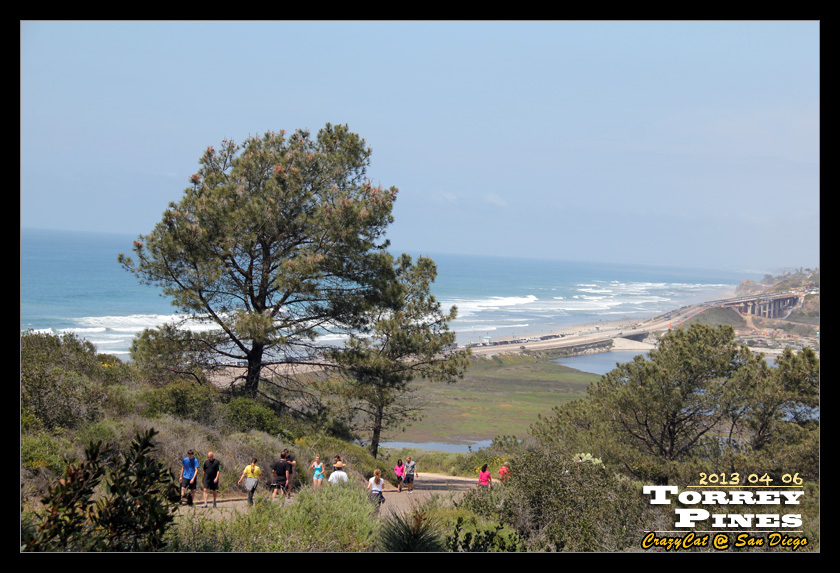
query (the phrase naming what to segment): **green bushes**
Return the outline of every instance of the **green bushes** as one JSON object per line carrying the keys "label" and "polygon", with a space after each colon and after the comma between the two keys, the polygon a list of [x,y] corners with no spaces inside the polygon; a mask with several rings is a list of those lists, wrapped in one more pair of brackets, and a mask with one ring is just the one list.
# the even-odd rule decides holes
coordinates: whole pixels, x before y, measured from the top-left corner
{"label": "green bushes", "polygon": [[492,527],[478,528],[474,525],[470,528],[465,526],[465,520],[459,516],[452,534],[446,537],[446,549],[451,552],[510,552],[525,551],[520,539],[516,534],[505,531],[505,526],[498,524]]}
{"label": "green bushes", "polygon": [[287,505],[280,501],[259,500],[248,512],[237,514],[226,520],[212,520],[197,514],[182,519],[177,528],[173,529],[168,538],[170,551],[300,552],[373,551],[381,522],[372,515],[373,508],[361,486],[349,484],[345,486],[325,486],[317,490],[306,486],[297,494],[294,503]]}
{"label": "green bushes", "polygon": [[137,435],[128,451],[117,452],[98,443],[89,445],[85,452],[85,461],[67,467],[64,479],[48,489],[47,494],[42,500],[44,508],[35,519],[21,520],[24,526],[22,551],[147,551],[163,549],[165,532],[174,519],[173,512],[179,496],[174,483],[174,475],[160,462],[153,457],[155,430]]}
{"label": "green bushes", "polygon": [[275,435],[283,433],[283,426],[275,413],[269,408],[246,397],[238,397],[223,405],[221,409],[221,416],[228,431],[233,432],[245,432],[251,430],[256,430]]}
{"label": "green bushes", "polygon": [[[525,545],[530,551],[620,551],[636,547],[639,533],[651,523],[652,516],[638,486],[611,473],[601,464],[576,462],[555,450],[530,448],[524,450],[512,459],[513,470],[503,485],[470,490],[458,506],[490,519],[495,519],[513,529],[518,537],[513,546]],[[492,539],[486,531],[482,544]]]}
{"label": "green bushes", "polygon": [[521,469],[510,476],[511,495],[505,501],[505,511],[521,536],[536,542],[538,547],[553,550],[578,551],[617,551],[634,547],[638,541],[638,534],[646,525],[645,516],[649,506],[642,497],[638,486],[616,476],[601,465],[563,460],[552,450],[534,450],[527,452],[516,461],[516,467]]}
{"label": "green bushes", "polygon": [[215,421],[215,410],[219,397],[217,389],[182,380],[176,380],[164,386],[148,390],[142,395],[147,405],[147,414],[153,417],[166,414],[210,425]]}
{"label": "green bushes", "polygon": [[33,434],[21,434],[20,452],[22,465],[26,469],[33,472],[42,469],[47,469],[56,474],[63,472],[65,466],[74,460],[73,445],[68,440],[45,432],[40,432]]}
{"label": "green bushes", "polygon": [[142,393],[141,399],[146,405],[145,413],[152,417],[167,415],[193,421],[215,428],[225,433],[259,431],[278,436],[290,437],[281,418],[271,408],[251,398],[239,397],[226,401],[225,396],[214,387],[201,385],[187,380],[175,380],[163,386],[148,389]]}
{"label": "green bushes", "polygon": [[92,344],[82,341],[70,334],[60,337],[32,332],[21,333],[20,372],[21,404],[21,418],[27,429],[34,428],[56,429],[61,428],[73,428],[79,425],[99,418],[107,397],[103,387],[111,380],[107,370],[112,367],[101,364]]}

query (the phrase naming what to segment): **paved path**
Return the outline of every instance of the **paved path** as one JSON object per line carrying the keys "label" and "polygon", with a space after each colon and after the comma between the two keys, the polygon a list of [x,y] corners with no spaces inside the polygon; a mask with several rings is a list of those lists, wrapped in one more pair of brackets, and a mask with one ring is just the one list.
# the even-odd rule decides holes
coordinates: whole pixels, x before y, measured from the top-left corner
{"label": "paved path", "polygon": [[[409,493],[404,489],[400,493],[393,485],[387,484],[383,494],[387,500],[382,507],[382,515],[386,516],[395,512],[405,513],[432,497],[437,496],[445,503],[449,503],[453,498],[462,493],[477,486],[477,479],[449,476],[432,473],[421,473],[415,480],[415,487],[413,492]],[[179,514],[185,515],[192,512],[216,519],[225,519],[231,517],[237,513],[248,510],[247,497],[243,496],[235,496],[225,497],[219,500],[216,508],[212,508],[212,501],[207,509],[203,508],[202,493],[198,492],[196,499],[200,500],[192,507],[182,505],[179,509]],[[287,504],[294,503],[295,497],[293,492],[291,499],[282,501]],[[276,503],[281,503],[281,499],[278,495]]]}
{"label": "paved path", "polygon": [[400,494],[395,487],[388,485],[383,491],[386,501],[382,508],[382,515],[387,515],[395,512],[406,513],[411,511],[416,506],[433,496],[437,495],[444,501],[448,503],[453,498],[464,492],[477,486],[477,479],[457,477],[431,473],[421,473],[415,478],[414,491],[410,494],[404,489]]}

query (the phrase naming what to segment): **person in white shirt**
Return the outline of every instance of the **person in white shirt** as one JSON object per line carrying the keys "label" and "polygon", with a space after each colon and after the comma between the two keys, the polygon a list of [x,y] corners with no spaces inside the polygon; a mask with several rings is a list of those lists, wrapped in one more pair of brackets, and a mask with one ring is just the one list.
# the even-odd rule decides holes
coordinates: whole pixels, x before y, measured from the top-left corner
{"label": "person in white shirt", "polygon": [[381,469],[375,469],[373,478],[371,477],[365,489],[370,491],[369,498],[375,505],[375,514],[379,514],[380,505],[386,501],[383,495],[384,479],[381,478]]}
{"label": "person in white shirt", "polygon": [[334,484],[343,483],[348,481],[348,477],[344,469],[344,463],[338,460],[333,467],[335,468],[328,479],[328,483]]}

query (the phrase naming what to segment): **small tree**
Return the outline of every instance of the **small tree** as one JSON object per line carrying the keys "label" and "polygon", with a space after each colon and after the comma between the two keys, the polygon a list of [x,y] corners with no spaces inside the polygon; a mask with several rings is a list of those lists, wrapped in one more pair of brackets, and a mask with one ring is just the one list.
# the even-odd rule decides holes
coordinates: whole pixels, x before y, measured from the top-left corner
{"label": "small tree", "polygon": [[777,479],[794,468],[802,479],[819,480],[819,360],[811,349],[805,348],[797,354],[787,348],[776,360],[776,368],[764,367],[758,376],[752,378],[748,387],[749,408],[745,409],[741,421],[741,430],[747,437],[747,447],[743,447],[737,460],[743,473],[748,470],[765,472]]}
{"label": "small tree", "polygon": [[531,428],[531,435],[543,446],[564,450],[564,456],[576,452],[590,452],[610,467],[649,481],[664,483],[670,478],[696,479],[697,471],[726,471],[746,475],[754,471],[780,476],[785,472],[798,472],[803,479],[817,479],[819,475],[819,360],[809,348],[797,354],[788,349],[777,358],[775,368],[769,367],[762,357],[735,341],[731,327],[695,326],[666,335],[658,349],[616,368],[588,389],[589,397],[556,407],[550,416],[541,416]]}
{"label": "small tree", "polygon": [[469,352],[454,350],[455,333],[449,330],[449,324],[458,314],[454,306],[445,314],[441,309],[441,305],[430,292],[430,286],[436,276],[436,266],[430,258],[419,257],[414,265],[410,257],[404,253],[394,263],[395,279],[386,290],[387,306],[380,307],[368,314],[370,336],[352,335],[343,349],[334,350],[330,355],[347,373],[348,383],[344,390],[345,395],[354,401],[370,434],[370,452],[376,458],[383,431],[406,424],[417,419],[422,405],[413,400],[414,394],[410,383],[417,378],[424,378],[436,382],[453,382],[462,377],[469,361]]}
{"label": "small tree", "polygon": [[101,442],[89,445],[86,449],[86,460],[78,465],[68,466],[64,478],[48,489],[40,521],[35,530],[24,532],[22,549],[26,551],[152,551],[164,548],[164,535],[174,519],[179,497],[174,474],[162,463],[152,457],[156,432],[152,429],[135,437],[128,451],[122,454],[102,446]]}
{"label": "small tree", "polygon": [[[696,323],[687,329],[674,330],[662,339],[658,348],[616,368],[602,377],[598,383],[589,388],[589,394],[605,425],[606,435],[611,437],[612,459],[621,459],[625,469],[641,477],[667,482],[671,463],[690,459],[707,438],[719,442],[710,432],[726,435],[734,422],[733,415],[744,407],[745,392],[750,376],[756,373],[760,364],[760,358],[752,354],[747,347],[735,342],[732,328],[728,326],[710,327]],[[640,475],[639,462],[646,465],[653,461],[655,475]]]}

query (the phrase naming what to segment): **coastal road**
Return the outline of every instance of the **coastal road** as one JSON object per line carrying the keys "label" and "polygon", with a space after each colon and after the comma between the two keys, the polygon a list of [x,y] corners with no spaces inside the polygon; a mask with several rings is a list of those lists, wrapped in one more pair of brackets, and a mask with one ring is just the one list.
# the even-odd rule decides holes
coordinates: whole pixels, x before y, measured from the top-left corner
{"label": "coastal road", "polygon": [[[604,341],[620,338],[620,334],[637,334],[642,330],[649,332],[667,330],[708,307],[705,303],[688,306],[672,311],[669,319],[657,317],[640,322],[626,319],[571,326],[549,334],[565,334],[562,338],[521,343],[517,342],[503,345],[471,347],[473,354],[487,356],[508,353],[519,353],[523,350],[548,350]],[[244,375],[246,369],[230,365],[225,371],[214,373],[210,380],[219,387],[228,387],[236,376]],[[287,375],[299,374],[319,370],[321,366],[294,363],[276,367]],[[647,346],[638,342],[637,347]],[[637,329],[631,329],[635,325]]]}
{"label": "coastal road", "polygon": [[471,348],[474,354],[489,355],[504,353],[518,352],[522,350],[541,350],[556,349],[590,343],[612,340],[623,334],[637,334],[642,330],[647,332],[667,330],[707,308],[707,304],[698,304],[685,307],[671,312],[669,318],[654,318],[639,323],[627,319],[580,326],[569,327],[553,334],[566,334],[561,338],[522,343],[518,342],[504,345],[486,346],[479,346]]}

